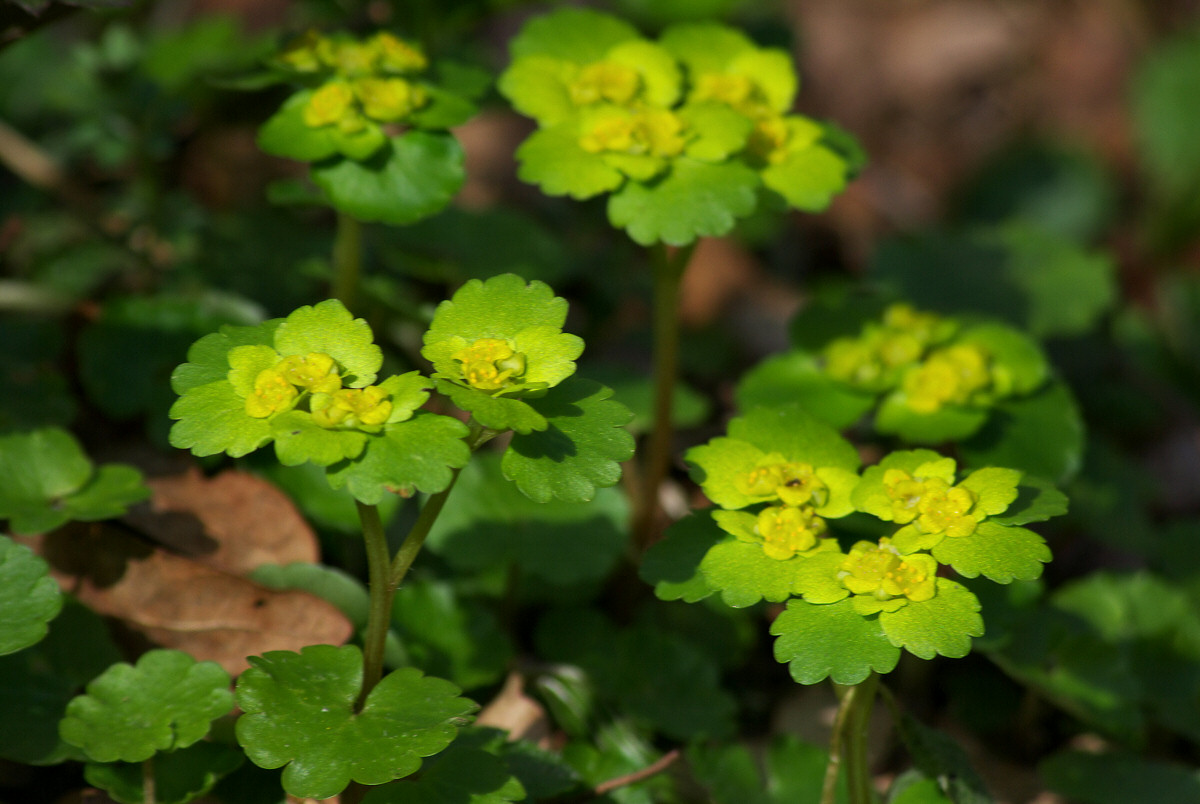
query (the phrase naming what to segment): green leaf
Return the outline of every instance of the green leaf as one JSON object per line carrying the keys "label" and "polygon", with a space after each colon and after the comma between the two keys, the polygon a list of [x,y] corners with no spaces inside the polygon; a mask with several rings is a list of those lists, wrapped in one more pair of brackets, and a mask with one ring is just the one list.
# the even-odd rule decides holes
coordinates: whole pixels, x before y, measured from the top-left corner
{"label": "green leaf", "polygon": [[346,370],[345,384],[350,387],[364,387],[374,382],[382,361],[382,351],[375,343],[369,324],[363,319],[354,317],[339,300],[331,299],[312,306],[302,306],[291,313],[274,329],[273,346],[283,356],[317,353],[327,354]]}
{"label": "green leaf", "polygon": [[383,148],[365,161],[342,158],[329,159],[313,164],[311,173],[313,181],[327,193],[332,206],[365,222],[381,222],[396,225],[408,224],[444,209],[464,182],[463,150],[451,134],[411,130],[403,135],[389,139]]}
{"label": "green leaf", "polygon": [[304,111],[312,98],[313,90],[303,89],[290,96],[276,113],[266,121],[260,129],[257,138],[257,145],[268,154],[304,162],[313,162],[333,156],[340,152],[334,136],[335,126],[312,127],[304,121]]}
{"label": "green leaf", "polygon": [[[720,738],[733,732],[734,700],[720,685],[717,662],[686,639],[643,622],[628,628],[619,628],[597,611],[588,609],[557,609],[544,617],[538,627],[536,638],[540,654],[553,661],[576,665],[584,669],[593,681],[602,700],[611,701],[635,720],[677,739],[688,739],[703,735]],[[656,669],[651,673],[646,672],[647,667]]]}
{"label": "green leaf", "polygon": [[141,474],[131,467],[119,464],[106,464],[95,470],[77,441],[66,430],[48,428],[27,433],[0,437],[0,518],[7,518],[11,529],[17,533],[43,533],[72,520],[91,521],[106,519],[121,515],[130,506],[149,497],[149,491],[142,482]]}
{"label": "green leaf", "polygon": [[954,658],[965,656],[971,650],[971,637],[983,635],[985,623],[979,614],[980,606],[978,599],[964,586],[940,577],[937,581],[937,592],[931,600],[920,602],[910,602],[893,612],[879,613],[879,624],[891,642],[926,660],[938,654]]}
{"label": "green leaf", "polygon": [[629,182],[609,198],[608,217],[613,226],[625,229],[633,240],[643,246],[659,243],[676,246],[688,245],[701,236],[720,236],[730,232],[738,219],[754,211],[759,180],[754,171],[736,162],[710,164],[686,157],[673,159],[669,173],[648,183]]}
{"label": "green leaf", "polygon": [[17,544],[5,536],[0,536],[0,613],[0,655],[16,652],[40,641],[46,636],[49,622],[59,614],[63,604],[63,597],[56,582],[49,575],[49,566],[25,546]]}
{"label": "green leaf", "polygon": [[459,572],[477,573],[505,564],[553,585],[570,587],[597,582],[607,576],[619,559],[627,543],[628,505],[623,495],[612,489],[601,489],[589,503],[556,499],[538,502],[516,492],[501,473],[501,458],[494,454],[479,453],[461,473],[449,502],[429,534],[427,545]]}
{"label": "green leaf", "polygon": [[698,602],[715,592],[700,569],[702,561],[712,547],[728,536],[705,514],[692,514],[670,525],[663,539],[653,544],[646,552],[639,570],[640,579],[655,586],[655,593],[661,600],[683,600],[687,602]]}
{"label": "green leaf", "polygon": [[844,189],[847,181],[847,165],[843,158],[831,150],[819,144],[813,144],[806,147],[788,151],[781,161],[767,165],[761,172],[763,185],[779,194],[792,208],[810,212],[821,212],[827,208],[835,195]]}
{"label": "green leaf", "polygon": [[1088,753],[1081,751],[1063,751],[1040,763],[1039,774],[1049,789],[1081,804],[1126,804],[1133,801],[1157,801],[1175,804],[1200,804],[1200,774],[1192,767],[1145,758],[1129,752],[1108,750],[1102,753]]}
{"label": "green leaf", "polygon": [[481,390],[460,385],[444,379],[437,379],[434,384],[438,391],[448,397],[459,408],[470,413],[479,424],[490,429],[502,432],[508,429],[523,434],[546,429],[548,425],[545,417],[524,400],[503,396],[493,396]]}
{"label": "green leaf", "polygon": [[319,466],[328,466],[344,460],[353,459],[360,455],[366,444],[368,437],[366,433],[356,430],[341,430],[326,428],[317,424],[308,412],[292,410],[273,417],[270,421],[277,459],[285,466],[295,466],[310,461]]}
{"label": "green leaf", "polygon": [[545,417],[548,424],[546,430],[514,435],[501,463],[504,475],[515,482],[522,492],[534,500],[544,502],[552,498],[574,502],[583,502],[593,499],[596,489],[615,485],[620,478],[620,463],[632,457],[634,447],[633,438],[623,427],[631,418],[630,411],[610,398],[612,390],[583,378],[570,378],[542,397],[529,400],[529,405]]}
{"label": "green leaf", "polygon": [[308,646],[299,653],[272,651],[249,660],[252,666],[238,679],[237,700],[244,713],[237,723],[237,739],[253,762],[263,768],[285,767],[282,786],[292,795],[322,799],[338,794],[353,780],[370,786],[409,776],[421,767],[421,758],[434,755],[446,747],[477,706],[459,695],[459,690],[449,682],[425,676],[414,668],[402,668],[384,677],[368,697],[360,713],[353,710],[362,680],[362,657],[358,647]]}
{"label": "green leaf", "polygon": [[589,9],[563,8],[552,13],[531,19],[509,43],[509,48],[514,59],[531,55],[544,55],[567,61],[584,64],[602,59],[610,48],[625,41],[639,38],[639,33],[633,26],[613,16]]}
{"label": "green leaf", "polygon": [[[585,376],[611,388],[616,400],[630,409],[634,417],[626,427],[631,433],[638,434],[647,432],[652,428],[654,396],[654,385],[653,378],[630,367],[613,364],[589,364],[584,371]],[[684,429],[698,425],[707,419],[711,406],[708,398],[681,380],[675,385],[672,401],[671,419],[674,427]]]}
{"label": "green leaf", "polygon": [[915,411],[907,403],[907,394],[900,388],[884,398],[876,414],[875,427],[879,433],[899,436],[909,443],[920,444],[939,444],[943,442],[961,440],[977,432],[989,418],[989,410],[982,408],[973,408],[947,404],[935,412],[926,414]]}
{"label": "green leaf", "polygon": [[948,798],[956,804],[994,804],[987,788],[961,745],[946,733],[927,727],[911,715],[903,713],[899,723],[899,733],[915,764],[928,778],[938,780]]}
{"label": "green leaf", "polygon": [[501,804],[505,802],[525,800],[526,792],[519,780],[513,776],[503,760],[486,750],[457,741],[430,761],[419,779],[396,782],[372,790],[363,798],[363,804]]}
{"label": "green leaf", "polygon": [[763,599],[773,602],[781,602],[791,596],[798,569],[806,559],[799,557],[783,560],[768,557],[759,544],[753,544],[730,538],[711,547],[699,565],[706,583],[711,589],[720,591],[723,601],[731,607],[740,608],[752,605]]}
{"label": "green leaf", "polygon": [[222,326],[218,332],[206,335],[192,344],[187,353],[187,361],[176,368],[171,377],[171,388],[181,396],[194,389],[227,380],[230,369],[229,352],[237,346],[272,346],[274,342],[274,332],[284,319],[271,319],[256,326]]}
{"label": "green leaf", "polygon": [[978,525],[974,533],[968,536],[946,538],[931,551],[939,563],[948,564],[965,577],[972,578],[981,574],[998,583],[1008,583],[1014,580],[1029,580],[1040,576],[1045,562],[1051,560],[1050,550],[1039,535],[1024,528],[1000,524],[986,519]]}
{"label": "green leaf", "polygon": [[625,174],[611,165],[604,155],[586,151],[580,143],[580,124],[575,117],[561,123],[535,131],[517,148],[516,155],[519,164],[518,176],[521,180],[538,186],[545,194],[553,196],[568,195],[578,201],[618,189],[626,180]]}
{"label": "green leaf", "polygon": [[990,521],[1005,525],[1021,525],[1041,521],[1066,514],[1068,509],[1068,498],[1048,481],[1033,477],[1024,476],[1017,487],[1018,497],[1006,507],[1001,515],[990,516]]}
{"label": "green leaf", "polygon": [[965,461],[972,466],[998,465],[1020,469],[1030,474],[1058,482],[1065,482],[1074,476],[1081,466],[1085,437],[1084,425],[1076,400],[1065,383],[1055,380],[1030,397],[1002,401],[996,406],[989,421],[972,437],[961,443],[960,448]]}
{"label": "green leaf", "polygon": [[888,673],[896,666],[901,650],[890,643],[876,618],[863,616],[854,611],[850,599],[827,605],[810,604],[798,599],[791,599],[785,611],[771,624],[770,633],[778,637],[774,649],[776,661],[787,662],[793,679],[802,684],[815,684],[829,677],[834,683],[846,685],[861,683],[871,672]]}
{"label": "green leaf", "polygon": [[514,646],[499,621],[490,601],[483,603],[471,600],[458,594],[453,585],[445,582],[417,580],[406,582],[397,592],[393,605],[392,620],[404,645],[410,663],[427,673],[446,678],[465,689],[474,689],[501,681],[514,655]]}
{"label": "green leaf", "polygon": [[[794,735],[779,735],[772,739],[765,758],[765,767],[760,771],[759,763],[747,748],[740,745],[710,746],[693,743],[687,750],[689,765],[699,782],[706,787],[714,804],[786,804],[821,800],[828,756],[825,750],[804,742]],[[842,804],[846,801],[845,774],[843,770],[839,775],[835,801]]]}
{"label": "green leaf", "polygon": [[1195,97],[1200,80],[1200,36],[1193,31],[1180,34],[1157,44],[1137,71],[1133,85],[1132,107],[1141,159],[1150,172],[1157,190],[1166,197],[1181,197],[1190,195],[1200,177],[1200,156],[1190,146],[1191,132],[1195,131],[1200,115],[1190,100]]}
{"label": "green leaf", "polygon": [[918,771],[913,770],[901,774],[895,781],[889,789],[888,804],[954,804],[953,800],[947,797],[943,792],[937,780],[925,777]]}
{"label": "green leaf", "polygon": [[268,420],[251,417],[245,413],[245,399],[237,394],[229,382],[223,379],[218,382],[188,389],[171,407],[169,417],[179,420],[170,429],[170,444],[174,447],[191,450],[193,454],[202,457],[224,452],[231,457],[241,457],[268,443],[271,438],[271,427]]}
{"label": "green leaf", "polygon": [[87,693],[72,700],[60,725],[60,734],[64,740],[83,749],[90,759],[100,762],[142,762],[158,752],[186,748],[203,738],[208,732],[212,721],[230,712],[233,706],[229,675],[215,662],[198,662],[186,653],[172,650],[153,650],[141,656],[136,665],[117,663],[87,685]]}
{"label": "green leaf", "polygon": [[743,376],[735,390],[735,399],[739,408],[746,410],[756,406],[777,407],[795,404],[835,428],[842,429],[854,424],[875,405],[876,394],[854,389],[833,379],[820,367],[812,354],[803,351],[793,350],[763,360]]}
{"label": "green leaf", "polygon": [[354,460],[335,464],[329,467],[327,476],[332,487],[338,489],[345,487],[359,501],[368,505],[379,505],[390,492],[407,496],[415,489],[427,493],[437,493],[448,487],[453,478],[453,470],[463,466],[470,460],[470,450],[463,439],[470,433],[465,424],[450,417],[419,411],[409,420],[386,425],[382,433],[369,435],[363,453]]}
{"label": "green leaf", "polygon": [[[238,768],[245,760],[244,754],[229,746],[211,742],[199,742],[187,748],[158,755],[153,760],[155,804],[184,804],[209,792],[218,781]],[[117,801],[127,804],[142,804],[144,797],[145,767],[141,764],[115,763],[89,763],[85,768],[85,779],[91,785],[105,790]]]}

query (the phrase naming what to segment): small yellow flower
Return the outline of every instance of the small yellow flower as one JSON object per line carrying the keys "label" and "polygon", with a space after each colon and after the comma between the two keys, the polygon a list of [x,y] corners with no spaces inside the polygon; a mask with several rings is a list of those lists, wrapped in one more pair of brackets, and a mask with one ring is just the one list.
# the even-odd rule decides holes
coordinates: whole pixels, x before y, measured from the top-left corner
{"label": "small yellow flower", "polygon": [[587,65],[568,86],[568,91],[571,101],[578,106],[582,106],[605,102],[621,105],[629,104],[642,88],[642,79],[636,69],[623,63],[611,61],[601,61]]}
{"label": "small yellow flower", "polygon": [[377,56],[380,67],[386,71],[404,73],[419,72],[425,70],[428,65],[428,59],[422,52],[412,45],[387,32],[379,32],[368,44],[373,47]]}
{"label": "small yellow flower", "polygon": [[814,467],[807,463],[786,461],[779,453],[769,453],[758,460],[756,467],[734,480],[735,488],[746,497],[777,498],[790,506],[810,505],[819,507],[828,503],[829,491],[827,486],[815,473]]}
{"label": "small yellow flower", "polygon": [[751,116],[762,108],[764,101],[763,94],[757,84],[747,76],[723,73],[707,73],[699,76],[696,80],[692,98],[697,101],[710,100],[723,103],[744,114]]}
{"label": "small yellow flower", "polygon": [[499,391],[516,383],[524,374],[526,364],[525,355],[514,351],[510,343],[506,340],[493,338],[481,338],[450,356],[462,366],[463,379],[473,387],[486,391]]}
{"label": "small yellow flower", "polygon": [[838,576],[844,586],[855,595],[870,596],[882,602],[902,597],[914,602],[926,601],[935,596],[937,561],[927,554],[900,555],[885,536],[877,543],[862,541],[856,543],[839,567]]}
{"label": "small yellow flower", "polygon": [[297,390],[283,375],[277,368],[261,370],[255,379],[254,388],[245,401],[245,412],[255,418],[267,418],[276,413],[290,409],[298,396]]}
{"label": "small yellow flower", "polygon": [[935,413],[947,404],[966,404],[971,396],[987,387],[991,381],[987,355],[978,347],[972,344],[959,344],[933,352],[921,365],[913,367],[904,375],[903,386],[911,409],[919,413]]}
{"label": "small yellow flower", "polygon": [[686,145],[683,122],[670,111],[659,109],[647,109],[636,111],[620,110],[613,114],[602,116],[580,140],[581,147],[591,153],[611,153],[668,158],[679,155]]}
{"label": "small yellow flower", "polygon": [[314,422],[323,427],[330,428],[342,425],[359,425],[376,426],[384,424],[391,415],[393,407],[387,392],[378,386],[370,386],[360,389],[342,389],[330,394],[314,398],[312,414]]}
{"label": "small yellow flower", "polygon": [[759,513],[754,530],[761,536],[764,553],[771,558],[781,560],[789,559],[796,555],[810,550],[817,545],[819,536],[826,528],[824,520],[817,516],[811,506],[798,507],[788,506],[772,506]]}
{"label": "small yellow flower", "polygon": [[315,91],[303,111],[305,125],[316,128],[337,123],[348,116],[354,113],[355,97],[351,87],[343,81],[332,81],[325,84]]}
{"label": "small yellow flower", "polygon": [[353,86],[353,90],[361,104],[364,113],[372,119],[387,122],[400,120],[427,102],[427,96],[424,90],[400,78],[381,78],[371,77],[357,80]]}
{"label": "small yellow flower", "polygon": [[314,393],[319,392],[330,393],[341,388],[341,381],[334,359],[325,353],[310,353],[305,355],[294,355],[284,358],[275,368],[290,384]]}
{"label": "small yellow flower", "polygon": [[970,513],[977,500],[977,495],[970,490],[958,486],[942,490],[931,490],[922,495],[918,505],[920,513],[916,520],[917,528],[926,533],[943,533],[951,537],[968,536],[974,532],[978,523]]}

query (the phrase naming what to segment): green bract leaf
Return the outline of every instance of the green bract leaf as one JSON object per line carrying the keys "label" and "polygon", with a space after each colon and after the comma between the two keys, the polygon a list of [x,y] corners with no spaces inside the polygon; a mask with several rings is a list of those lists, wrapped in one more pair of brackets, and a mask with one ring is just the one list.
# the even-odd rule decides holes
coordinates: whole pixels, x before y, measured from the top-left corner
{"label": "green bract leaf", "polygon": [[1050,518],[1066,514],[1068,507],[1068,500],[1066,496],[1047,481],[1031,477],[1024,477],[1018,487],[1018,497],[1006,508],[1001,516],[992,516],[991,521],[1006,525],[1022,525],[1032,522],[1043,521]]}
{"label": "green bract leaf", "polygon": [[972,578],[981,574],[997,583],[1008,583],[1014,580],[1029,580],[1040,576],[1044,562],[1051,560],[1051,554],[1043,539],[1037,534],[1024,528],[1005,525],[990,521],[979,523],[974,533],[968,536],[947,538],[933,548],[932,553],[939,562],[950,565],[963,576]]}
{"label": "green bract leaf", "polygon": [[758,406],[767,407],[780,407],[794,404],[833,427],[841,429],[854,424],[874,406],[877,397],[872,393],[855,389],[833,379],[820,367],[812,353],[794,350],[762,360],[742,378],[735,391],[736,404],[743,410]]}
{"label": "green bract leaf", "polygon": [[765,104],[768,109],[777,113],[785,112],[792,106],[798,83],[791,56],[780,49],[761,49],[741,32],[716,23],[696,23],[671,26],[662,34],[661,43],[686,65],[692,78],[693,85],[703,86],[705,78],[712,76],[735,76],[747,79],[753,88],[750,100]]}
{"label": "green bract leaf", "polygon": [[640,38],[637,30],[624,21],[610,15],[588,9],[565,8],[529,21],[509,43],[510,52],[516,58],[532,55],[544,55],[567,61],[584,64],[601,59],[612,47],[625,41]]}
{"label": "green bract leaf", "polygon": [[421,758],[436,754],[448,745],[477,705],[458,696],[460,690],[445,680],[423,676],[416,668],[402,668],[384,677],[368,697],[361,712],[353,712],[362,677],[362,657],[358,647],[317,645],[304,648],[299,654],[277,650],[249,660],[253,666],[239,677],[236,700],[245,713],[237,722],[237,738],[253,762],[263,768],[287,766],[282,775],[285,791],[300,797],[326,798],[341,792],[352,780],[376,786],[411,774],[421,767]]}
{"label": "green bract leaf", "polygon": [[205,736],[213,720],[228,713],[233,706],[229,675],[215,662],[198,662],[186,653],[172,650],[153,650],[143,655],[134,666],[122,662],[112,666],[87,686],[87,693],[72,700],[60,725],[60,734],[64,740],[83,749],[91,759],[101,762],[142,762],[158,752],[186,748]]}
{"label": "green bract leaf", "polygon": [[502,476],[500,455],[478,454],[460,475],[449,506],[441,513],[428,538],[428,546],[459,572],[476,573],[504,564],[553,585],[571,587],[597,582],[606,577],[619,559],[627,543],[628,506],[623,495],[613,489],[598,489],[595,498],[586,504],[552,499],[540,503],[514,491],[511,484]]}
{"label": "green bract leaf", "polygon": [[620,463],[632,457],[634,446],[633,437],[622,428],[633,417],[626,407],[611,399],[612,390],[583,378],[571,378],[542,397],[529,400],[529,405],[547,419],[547,429],[514,436],[501,462],[504,475],[515,482],[522,492],[534,500],[544,502],[552,498],[572,502],[583,502],[593,499],[597,488],[612,486],[620,479]]}
{"label": "green bract leaf", "polygon": [[465,178],[462,148],[454,137],[446,133],[412,130],[400,136],[389,138],[381,149],[363,162],[346,158],[332,158],[313,164],[311,173],[313,181],[326,192],[333,207],[366,222],[376,221],[396,225],[408,224],[442,210],[459,190]]}
{"label": "green bract leaf", "polygon": [[701,236],[721,236],[732,230],[737,219],[750,214],[756,206],[756,192],[759,182],[757,174],[746,166],[733,162],[711,164],[686,157],[674,159],[669,172],[661,178],[645,184],[631,181],[611,196],[608,205],[608,220],[616,227],[625,229],[634,241],[645,246],[660,242],[675,246],[688,245]]}
{"label": "green bract leaf", "polygon": [[27,547],[17,544],[5,536],[0,536],[0,613],[0,655],[12,653],[39,642],[47,634],[47,623],[59,614],[63,604],[63,598],[57,583],[50,577],[48,565]]}
{"label": "green bract leaf", "polygon": [[981,428],[989,417],[989,410],[982,408],[970,408],[954,405],[946,405],[934,413],[919,413],[911,408],[907,395],[901,388],[884,399],[876,413],[875,428],[881,434],[897,435],[909,442],[921,444],[939,444],[946,441],[961,440],[973,434]]}
{"label": "green bract leaf", "polygon": [[453,418],[419,411],[409,420],[386,425],[381,433],[367,436],[365,448],[356,459],[329,466],[327,477],[335,489],[345,488],[359,501],[369,505],[378,505],[390,492],[408,496],[414,489],[427,493],[436,493],[445,489],[453,478],[453,470],[463,466],[470,460],[470,449],[463,440],[469,433],[467,426]]}
{"label": "green bract leaf", "polygon": [[806,559],[802,557],[780,560],[767,556],[760,545],[748,543],[734,539],[728,539],[711,547],[699,565],[708,586],[721,592],[722,598],[727,605],[737,608],[753,605],[763,599],[773,602],[785,601],[792,593],[797,571]]}
{"label": "green bract leaf", "polygon": [[8,519],[10,527],[16,533],[39,533],[51,530],[71,520],[92,521],[112,518],[123,514],[129,506],[148,497],[149,491],[142,482],[142,475],[132,467],[119,464],[107,464],[95,469],[73,436],[57,427],[0,437],[0,519]]}
{"label": "green bract leaf", "polygon": [[516,155],[519,163],[518,176],[522,181],[538,185],[544,193],[552,196],[567,195],[579,201],[619,188],[626,180],[625,174],[605,160],[603,155],[586,151],[580,143],[581,134],[579,121],[572,118],[558,124],[535,131],[517,148]]}
{"label": "green bract leaf", "polygon": [[457,741],[430,762],[418,780],[397,782],[370,791],[363,800],[364,804],[501,804],[505,802],[525,800],[526,792],[519,780],[513,776],[503,760],[488,751]]}
{"label": "green bract leaf", "polygon": [[681,600],[693,602],[706,598],[715,591],[700,570],[701,563],[712,547],[729,537],[705,514],[693,514],[671,525],[666,531],[665,538],[653,544],[646,552],[639,570],[641,579],[655,586],[655,593],[661,600]]}
{"label": "green bract leaf", "polygon": [[831,150],[819,144],[814,143],[788,149],[779,161],[768,164],[761,172],[763,185],[779,194],[792,208],[810,212],[820,212],[827,208],[835,195],[845,188],[847,180],[847,164],[843,158]]}
{"label": "green bract leaf", "polygon": [[[184,804],[207,793],[220,779],[237,769],[245,760],[244,754],[232,747],[212,742],[199,742],[187,748],[158,755],[153,759],[154,799],[157,804]],[[115,763],[89,763],[85,769],[85,778],[89,784],[105,790],[117,801],[127,804],[143,804],[145,796],[146,769],[143,764]]]}
{"label": "green bract leaf", "polygon": [[364,319],[353,317],[340,301],[328,300],[313,306],[304,306],[289,314],[274,331],[273,342],[275,348],[282,356],[301,355],[314,352],[328,354],[345,370],[344,383],[351,387],[363,387],[372,383],[382,362],[382,351],[373,341],[371,329]]}
{"label": "green bract leaf", "polygon": [[304,121],[304,111],[312,99],[313,91],[306,89],[294,94],[286,100],[281,108],[263,124],[258,133],[257,144],[266,153],[303,162],[314,162],[337,154],[340,150],[334,135],[336,126],[313,127]]}
{"label": "green bract leaf", "polygon": [[964,459],[972,465],[1000,465],[1014,467],[1034,475],[1061,482],[1071,479],[1079,470],[1082,461],[1085,437],[1084,424],[1076,400],[1065,383],[1055,380],[1031,396],[1003,401],[996,406],[988,422],[973,436],[959,445]]}
{"label": "green bract leaf", "polygon": [[458,407],[471,413],[476,422],[485,427],[500,432],[511,430],[521,433],[543,430],[548,426],[545,417],[528,403],[520,399],[503,396],[493,396],[485,392],[438,378],[435,382],[437,390],[448,397]]}
{"label": "green bract leaf", "polygon": [[980,605],[978,599],[963,586],[940,577],[937,581],[937,591],[932,599],[921,602],[910,602],[893,612],[882,612],[877,619],[884,633],[892,643],[924,659],[932,659],[936,653],[958,659],[970,652],[971,637],[983,635],[984,629],[983,618],[979,615]]}
{"label": "green bract leaf", "polygon": [[846,685],[860,683],[872,672],[888,673],[896,666],[901,650],[893,645],[884,633],[877,618],[864,617],[855,611],[850,600],[826,605],[814,605],[794,598],[772,624],[770,633],[778,637],[774,650],[776,660],[789,663],[790,675],[801,684],[815,684],[829,677],[836,683]]}
{"label": "green bract leaf", "polygon": [[730,422],[727,438],[722,437],[688,451],[685,459],[693,468],[693,476],[711,500],[722,507],[735,509],[765,501],[768,497],[748,495],[740,486],[745,476],[756,468],[759,461],[773,454],[788,462],[808,464],[829,489],[829,501],[816,509],[823,516],[844,516],[850,512],[850,492],[857,480],[854,474],[860,461],[857,451],[828,425],[797,407],[757,408]]}

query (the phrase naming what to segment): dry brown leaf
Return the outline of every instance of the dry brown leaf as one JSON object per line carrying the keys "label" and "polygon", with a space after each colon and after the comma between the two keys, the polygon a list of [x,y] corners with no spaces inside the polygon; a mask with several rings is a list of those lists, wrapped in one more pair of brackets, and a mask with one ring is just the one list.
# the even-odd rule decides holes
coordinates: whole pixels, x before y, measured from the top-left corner
{"label": "dry brown leaf", "polygon": [[522,675],[513,671],[508,676],[501,690],[482,710],[476,720],[475,725],[492,727],[508,731],[510,740],[522,739],[542,745],[549,739],[550,731],[549,723],[545,710],[539,703],[524,692]]}
{"label": "dry brown leaf", "polygon": [[[153,494],[149,508],[157,517],[134,516],[132,523],[160,542],[200,563],[235,574],[246,574],[265,564],[313,563],[319,561],[319,549],[315,534],[287,496],[268,481],[243,472],[227,471],[208,479],[194,469],[186,474],[147,480]],[[185,523],[189,516],[198,520],[204,532],[201,539],[188,532]]]}

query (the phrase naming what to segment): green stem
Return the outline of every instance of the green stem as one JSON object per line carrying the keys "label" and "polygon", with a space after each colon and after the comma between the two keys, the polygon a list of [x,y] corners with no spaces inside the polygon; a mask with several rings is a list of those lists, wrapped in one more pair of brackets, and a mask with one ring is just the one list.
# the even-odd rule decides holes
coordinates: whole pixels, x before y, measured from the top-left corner
{"label": "green stem", "polygon": [[361,270],[362,254],[362,223],[355,218],[345,213],[339,212],[337,216],[337,226],[333,250],[333,264],[334,274],[332,288],[333,297],[341,301],[350,310],[354,310]]}
{"label": "green stem", "polygon": [[856,685],[845,687],[837,687],[840,703],[831,741],[830,757],[822,792],[821,804],[833,804],[836,796],[836,784],[840,767],[844,764],[846,772],[849,804],[872,804],[874,797],[868,757],[869,723],[879,685],[879,676],[872,672],[864,681]]}
{"label": "green stem", "polygon": [[355,709],[360,711],[371,691],[382,677],[386,639],[390,627],[392,603],[397,586],[389,583],[390,553],[378,507],[356,502],[363,533],[368,565],[369,595],[369,613],[366,633],[364,637],[364,667],[362,685]]}
{"label": "green stem", "polygon": [[653,249],[654,288],[653,293],[653,369],[655,381],[653,423],[647,447],[641,493],[638,500],[638,511],[634,523],[634,540],[640,551],[652,542],[658,510],[659,489],[670,465],[674,430],[671,419],[673,395],[678,373],[679,329],[679,296],[682,277],[695,247],[695,242],[670,253],[662,243]]}

